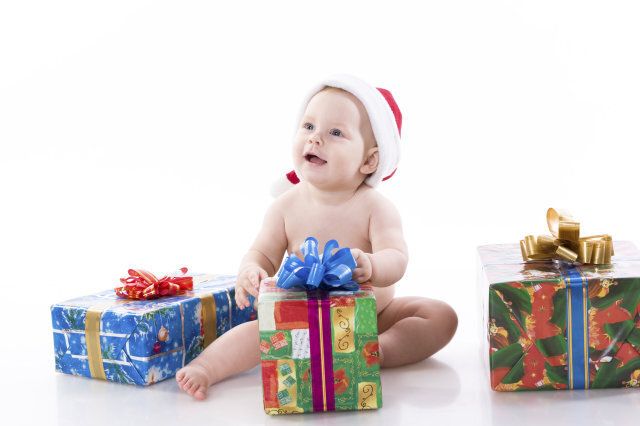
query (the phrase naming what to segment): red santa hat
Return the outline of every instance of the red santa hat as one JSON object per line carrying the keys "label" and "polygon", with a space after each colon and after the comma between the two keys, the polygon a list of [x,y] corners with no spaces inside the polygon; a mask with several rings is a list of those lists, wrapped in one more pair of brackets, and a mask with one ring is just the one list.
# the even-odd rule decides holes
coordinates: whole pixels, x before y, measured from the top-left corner
{"label": "red santa hat", "polygon": [[[388,179],[395,173],[399,159],[400,151],[400,138],[402,119],[401,112],[392,95],[388,90],[381,88],[376,88],[356,77],[344,74],[336,74],[322,81],[311,90],[304,100],[298,116],[297,125],[301,119],[311,98],[326,87],[333,87],[345,90],[358,98],[367,111],[378,149],[378,165],[377,170],[365,179],[365,184],[375,188],[380,182]],[[275,197],[283,193],[300,181],[294,169],[272,184],[271,194]]]}

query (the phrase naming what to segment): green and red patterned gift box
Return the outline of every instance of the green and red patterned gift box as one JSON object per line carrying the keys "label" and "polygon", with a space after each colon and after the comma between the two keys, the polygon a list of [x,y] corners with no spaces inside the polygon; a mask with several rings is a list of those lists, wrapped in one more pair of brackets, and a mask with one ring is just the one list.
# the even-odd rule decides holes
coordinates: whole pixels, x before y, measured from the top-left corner
{"label": "green and red patterned gift box", "polygon": [[342,410],[356,410],[380,408],[382,404],[378,350],[376,304],[372,289],[366,286],[356,291],[309,291],[279,288],[273,281],[265,281],[261,285],[258,301],[258,310],[264,405],[265,412],[269,414],[282,414]]}
{"label": "green and red patterned gift box", "polygon": [[635,387],[640,386],[640,253],[631,242],[615,242],[613,263],[606,265],[590,265],[553,261],[522,261],[520,246],[513,244],[480,246],[479,251],[481,266],[480,280],[483,299],[483,322],[491,385],[494,390],[501,391]]}

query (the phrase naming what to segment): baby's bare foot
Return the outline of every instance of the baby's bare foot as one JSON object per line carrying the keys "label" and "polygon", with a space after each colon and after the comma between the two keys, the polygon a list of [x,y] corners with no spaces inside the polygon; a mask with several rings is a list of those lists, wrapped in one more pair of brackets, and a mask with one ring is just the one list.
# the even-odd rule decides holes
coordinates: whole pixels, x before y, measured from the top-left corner
{"label": "baby's bare foot", "polygon": [[180,389],[181,389],[193,397],[199,400],[203,400],[206,398],[211,382],[207,370],[202,366],[197,364],[191,363],[178,371],[176,375],[176,380]]}

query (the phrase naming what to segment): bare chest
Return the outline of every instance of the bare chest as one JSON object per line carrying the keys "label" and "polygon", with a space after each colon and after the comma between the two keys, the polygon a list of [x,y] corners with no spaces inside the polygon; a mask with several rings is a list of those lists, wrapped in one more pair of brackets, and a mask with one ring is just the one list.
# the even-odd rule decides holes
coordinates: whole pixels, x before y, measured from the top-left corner
{"label": "bare chest", "polygon": [[318,239],[321,250],[328,240],[336,239],[341,247],[359,248],[366,252],[371,252],[371,244],[369,238],[369,224],[370,214],[363,204],[357,203],[343,208],[328,207],[314,208],[298,204],[289,209],[285,215],[285,228],[288,245],[287,249],[289,253],[297,251],[307,237],[312,236]]}

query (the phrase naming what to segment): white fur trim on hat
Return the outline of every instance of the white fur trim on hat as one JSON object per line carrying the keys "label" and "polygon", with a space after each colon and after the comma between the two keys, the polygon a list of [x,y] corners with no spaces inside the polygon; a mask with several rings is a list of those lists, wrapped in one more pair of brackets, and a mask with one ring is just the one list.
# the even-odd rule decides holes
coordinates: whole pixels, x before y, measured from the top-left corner
{"label": "white fur trim on hat", "polygon": [[284,193],[295,186],[295,184],[289,180],[286,175],[281,175],[278,179],[273,182],[271,186],[270,191],[271,196],[275,198]]}

